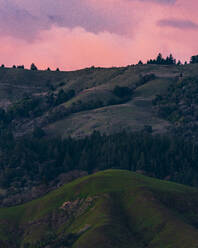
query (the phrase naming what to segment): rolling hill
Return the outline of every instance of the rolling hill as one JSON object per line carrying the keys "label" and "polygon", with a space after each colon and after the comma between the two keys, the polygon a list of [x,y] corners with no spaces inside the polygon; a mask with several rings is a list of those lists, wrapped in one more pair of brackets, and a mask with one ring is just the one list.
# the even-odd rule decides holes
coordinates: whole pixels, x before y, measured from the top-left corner
{"label": "rolling hill", "polygon": [[0,209],[0,240],[1,248],[52,248],[59,247],[89,248],[96,247],[111,248],[115,247],[122,248],[141,248],[145,247],[158,248],[194,248],[198,247],[198,193],[197,189],[170,182],[155,179],[131,172],[119,170],[108,170],[78,179],[55,190],[43,197],[19,206]]}
{"label": "rolling hill", "polygon": [[[169,88],[176,85],[181,81],[191,78],[197,78],[197,64],[177,65],[151,65],[132,65],[127,67],[115,68],[98,68],[92,67],[77,71],[66,72],[56,71],[34,71],[21,69],[5,68],[0,68],[0,107],[9,110],[14,116],[12,122],[12,128],[18,137],[33,130],[35,126],[43,128],[48,135],[65,137],[69,136],[76,137],[83,137],[91,133],[96,130],[108,134],[122,131],[124,129],[130,131],[138,131],[143,129],[145,125],[152,127],[154,133],[163,133],[168,131],[175,126],[173,122],[166,118],[157,114],[153,106],[153,101],[157,95],[166,95]],[[127,87],[133,91],[132,97],[128,98],[117,97],[114,93],[115,86],[123,87]],[[75,94],[70,97],[66,97],[72,90]]]}
{"label": "rolling hill", "polygon": [[[178,81],[181,71],[186,78],[190,75],[197,75],[197,65],[188,65],[182,66],[173,65],[169,66],[163,65],[137,65],[120,68],[88,68],[78,71],[67,72],[39,71],[35,71],[19,69],[0,68],[0,107],[13,111],[16,117],[12,122],[13,129],[18,136],[22,135],[33,130],[34,126],[38,126],[43,128],[47,134],[54,135],[59,135],[63,137],[70,135],[74,137],[82,137],[96,130],[101,132],[112,133],[126,129],[130,131],[141,130],[146,125],[152,126],[155,133],[164,133],[173,124],[156,115],[152,108],[152,101],[157,94],[164,94],[171,84]],[[134,91],[130,99],[123,99],[112,93],[116,86],[123,87],[127,87]],[[76,93],[71,99],[64,97],[58,99],[61,94],[61,90],[67,93],[72,90]],[[28,106],[28,100],[34,101],[35,105]],[[27,115],[21,115],[24,111]],[[30,112],[26,113],[27,109]]]}

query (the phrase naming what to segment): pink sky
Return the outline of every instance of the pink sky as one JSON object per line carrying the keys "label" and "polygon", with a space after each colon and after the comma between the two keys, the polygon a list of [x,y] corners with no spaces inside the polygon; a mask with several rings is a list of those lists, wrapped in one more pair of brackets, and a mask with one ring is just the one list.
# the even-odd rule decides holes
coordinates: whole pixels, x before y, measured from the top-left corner
{"label": "pink sky", "polygon": [[145,62],[148,59],[155,57],[160,51],[165,56],[171,53],[177,58],[183,60],[189,60],[190,56],[198,53],[198,17],[197,13],[198,4],[197,0],[97,0],[36,0],[32,1],[28,0],[0,0],[0,62],[8,66],[23,64],[28,68],[33,61],[39,68],[46,69],[48,66],[54,69],[58,67],[65,70],[73,70],[94,65],[107,67],[114,66],[121,66],[136,63],[141,59]]}

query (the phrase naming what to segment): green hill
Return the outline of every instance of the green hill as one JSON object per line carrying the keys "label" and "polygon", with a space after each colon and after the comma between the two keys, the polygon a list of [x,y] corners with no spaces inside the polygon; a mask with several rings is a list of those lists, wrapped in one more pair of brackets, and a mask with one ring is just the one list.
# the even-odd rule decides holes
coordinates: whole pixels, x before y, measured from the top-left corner
{"label": "green hill", "polygon": [[196,189],[174,183],[159,180],[143,176],[135,173],[119,170],[107,170],[96,174],[78,179],[48,194],[44,197],[22,205],[14,207],[0,209],[0,248],[20,248],[52,248],[68,247],[81,248],[116,248],[133,248],[153,247],[160,248],[198,248],[198,192]]}

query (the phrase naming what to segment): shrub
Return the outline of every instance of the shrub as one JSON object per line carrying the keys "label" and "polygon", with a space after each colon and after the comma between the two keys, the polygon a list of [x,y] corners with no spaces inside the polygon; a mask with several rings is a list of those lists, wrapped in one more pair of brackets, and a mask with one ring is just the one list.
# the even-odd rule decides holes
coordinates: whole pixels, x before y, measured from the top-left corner
{"label": "shrub", "polygon": [[128,97],[127,98],[131,96],[132,94],[132,89],[128,88],[129,87],[124,87],[116,86],[113,91],[114,95],[115,95],[120,98],[124,98]]}

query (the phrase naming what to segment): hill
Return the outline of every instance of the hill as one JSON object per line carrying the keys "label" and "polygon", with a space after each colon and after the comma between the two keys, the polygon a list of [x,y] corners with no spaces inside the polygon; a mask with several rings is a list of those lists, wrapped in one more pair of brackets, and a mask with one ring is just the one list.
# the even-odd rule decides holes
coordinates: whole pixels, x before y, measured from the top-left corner
{"label": "hill", "polygon": [[33,201],[19,206],[0,209],[0,243],[2,248],[33,248],[49,248],[62,247],[89,248],[96,247],[111,248],[116,247],[123,248],[128,247],[141,248],[145,247],[168,248],[194,248],[198,247],[198,193],[197,189],[169,182],[159,180],[143,176],[135,173],[119,170],[107,170],[93,175],[81,178],[69,183],[39,199]]}
{"label": "hill", "polygon": [[[117,132],[124,129],[128,129],[129,131],[140,130],[146,125],[152,126],[154,131],[158,133],[166,132],[171,123],[163,118],[161,118],[152,110],[152,101],[157,94],[164,94],[171,83],[177,82],[181,71],[186,78],[192,73],[196,76],[196,71],[197,65],[189,65],[181,66],[173,65],[169,66],[163,65],[137,65],[120,68],[88,68],[78,71],[69,72],[37,71],[18,69],[0,68],[0,106],[7,110],[7,120],[12,121],[12,128],[17,135],[22,135],[33,130],[35,126],[42,127],[49,135],[60,135],[64,137],[71,135],[75,137],[81,137],[91,133],[95,130],[102,132],[111,133]],[[132,92],[131,96],[120,95],[116,95],[114,90],[117,86],[122,87],[129,88]]]}
{"label": "hill", "polygon": [[43,195],[53,189],[80,176],[99,170],[114,168],[140,171],[146,175],[177,182],[197,187],[198,183],[197,151],[198,129],[198,101],[197,90],[198,64],[174,65],[146,64],[148,65],[134,65],[118,68],[97,68],[93,67],[71,72],[53,71],[26,70],[21,68],[0,68],[0,206],[9,206],[22,203]]}
{"label": "hill", "polygon": [[[177,88],[191,81],[196,81],[198,64],[176,65],[158,65],[148,64],[146,65],[134,65],[126,67],[116,68],[98,68],[92,67],[77,71],[66,72],[56,71],[34,71],[21,69],[5,68],[0,68],[0,118],[1,116],[2,108],[7,111],[7,116],[3,118],[7,120],[6,125],[11,122],[13,131],[17,137],[33,131],[35,126],[42,128],[48,135],[66,137],[69,135],[73,137],[83,137],[91,133],[96,130],[108,134],[122,131],[124,129],[131,131],[136,131],[144,129],[144,126],[151,126],[154,133],[166,133],[173,129],[173,133],[178,132],[178,120],[180,125],[180,129],[179,135],[184,134],[189,127],[194,127],[196,123],[195,115],[192,110],[196,109],[197,103],[189,101],[189,97],[185,98],[185,103],[182,102],[182,92],[179,92],[176,100],[173,91],[178,92]],[[132,94],[124,95],[116,94],[116,87],[129,89]],[[186,96],[196,94],[196,87],[185,87]],[[186,115],[188,120],[188,125],[183,125]],[[170,100],[174,103],[169,104]],[[153,103],[157,104],[156,108]]]}

